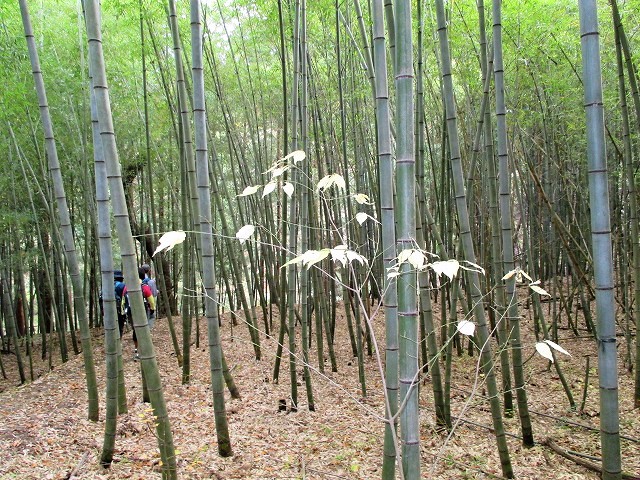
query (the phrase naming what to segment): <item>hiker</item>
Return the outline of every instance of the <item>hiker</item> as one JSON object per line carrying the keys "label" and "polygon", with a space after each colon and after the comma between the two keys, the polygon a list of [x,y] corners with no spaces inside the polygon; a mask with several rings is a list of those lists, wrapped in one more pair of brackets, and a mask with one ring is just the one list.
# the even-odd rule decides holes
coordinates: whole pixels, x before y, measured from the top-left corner
{"label": "hiker", "polygon": [[127,318],[128,306],[128,299],[124,299],[124,291],[126,287],[124,281],[123,273],[119,270],[114,270],[114,286],[116,307],[117,313],[120,338],[122,338],[125,322]]}
{"label": "hiker", "polygon": [[[142,283],[145,277],[145,273],[143,269],[139,267],[138,271],[145,308],[146,315],[149,322],[149,327],[151,327],[153,323],[150,319],[155,317],[155,300],[148,284]],[[138,360],[140,358],[138,352],[138,344],[135,326],[133,329],[134,353],[134,360]],[[123,296],[126,297],[126,301],[128,302],[127,291],[126,285],[123,292]],[[124,297],[122,302],[125,302]]]}
{"label": "hiker", "polygon": [[[143,264],[140,268],[144,271],[145,277],[142,281],[142,283],[148,285],[154,298],[154,303],[157,308],[158,302],[158,290],[157,286],[156,279],[151,277],[151,267],[147,264]],[[154,324],[156,316],[154,312],[149,318],[149,327],[152,328]]]}

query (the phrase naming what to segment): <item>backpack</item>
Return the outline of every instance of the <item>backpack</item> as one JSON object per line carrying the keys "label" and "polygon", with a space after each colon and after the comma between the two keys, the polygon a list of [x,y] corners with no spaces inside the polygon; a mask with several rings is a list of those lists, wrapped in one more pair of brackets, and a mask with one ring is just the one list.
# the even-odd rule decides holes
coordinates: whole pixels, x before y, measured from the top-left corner
{"label": "backpack", "polygon": [[124,310],[123,309],[122,301],[123,297],[123,292],[125,287],[125,283],[121,281],[117,280],[114,283],[115,296],[116,304],[116,308],[119,315],[127,314],[128,308],[128,298],[125,297],[125,301]]}
{"label": "backpack", "polygon": [[148,279],[146,278],[142,281],[141,285],[141,289],[142,291],[144,304],[146,313],[149,314],[150,310],[150,305],[148,299],[151,295],[152,295],[151,290],[148,284]]}

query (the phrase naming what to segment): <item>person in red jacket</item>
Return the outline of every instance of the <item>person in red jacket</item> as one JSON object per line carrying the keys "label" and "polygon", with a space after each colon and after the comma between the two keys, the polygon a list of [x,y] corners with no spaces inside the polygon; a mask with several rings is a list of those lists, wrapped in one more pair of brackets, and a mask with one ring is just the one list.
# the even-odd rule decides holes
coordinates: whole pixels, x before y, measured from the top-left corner
{"label": "person in red jacket", "polygon": [[[144,301],[146,315],[148,320],[154,316],[155,312],[155,299],[150,287],[146,283],[142,283],[145,277],[145,272],[141,267],[138,270],[142,293]],[[133,328],[134,354],[134,360],[139,360],[137,336],[135,328]],[[127,298],[127,288],[125,285],[123,293],[123,303]],[[133,324],[131,313],[131,309],[129,309],[130,322]]]}

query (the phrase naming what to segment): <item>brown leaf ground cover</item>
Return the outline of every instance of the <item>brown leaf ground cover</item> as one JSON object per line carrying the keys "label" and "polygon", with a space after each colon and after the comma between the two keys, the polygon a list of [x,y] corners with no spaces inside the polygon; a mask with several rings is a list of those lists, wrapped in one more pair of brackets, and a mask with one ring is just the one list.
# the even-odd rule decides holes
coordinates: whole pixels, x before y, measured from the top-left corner
{"label": "brown leaf ground cover", "polygon": [[[246,326],[241,323],[231,332],[229,318],[225,315],[222,333],[226,357],[242,396],[241,400],[226,399],[234,457],[220,458],[217,453],[206,343],[206,322],[201,322],[200,347],[193,349],[191,384],[181,385],[181,371],[173,353],[166,319],[158,320],[153,335],[177,451],[180,479],[373,479],[381,477],[383,414],[382,385],[375,356],[366,360],[367,396],[363,397],[357,379],[357,362],[352,359],[344,317],[340,313],[336,346],[338,372],[332,373],[327,360],[324,374],[318,372],[316,350],[310,350],[316,411],[308,412],[301,365],[298,369],[299,411],[278,412],[279,400],[284,399],[290,406],[288,361],[284,357],[278,385],[271,381],[277,341],[261,336],[263,360],[255,361]],[[132,359],[131,333],[125,335],[124,360],[129,413],[118,418],[115,459],[108,471],[98,465],[104,425],[104,406],[102,402],[100,422],[86,421],[86,394],[81,355],[62,365],[56,358],[53,371],[46,373],[46,362],[34,365],[38,379],[20,388],[13,355],[2,354],[9,379],[0,382],[0,479],[161,479],[159,457],[153,430],[153,418],[148,404],[142,403],[139,364]],[[461,419],[451,437],[436,432],[430,380],[427,375],[420,390],[423,479],[500,478],[500,465],[491,431],[487,428],[491,422],[481,377],[475,395],[470,395],[476,377],[477,359],[465,356],[453,358],[452,414]],[[582,458],[598,463],[599,449],[596,345],[590,338],[574,338],[570,330],[561,330],[560,343],[573,354],[560,360],[578,405],[581,399],[586,355],[592,356],[585,414],[572,412],[555,372],[536,354],[525,364],[535,440],[552,439],[559,447],[587,456]],[[519,424],[517,417],[506,419],[509,446],[516,476],[522,479],[598,479],[598,475],[540,445],[530,449],[522,448],[518,438]],[[640,476],[640,418],[632,408],[633,376],[620,366],[620,399],[622,446],[624,471]],[[93,339],[101,399],[104,403],[104,351],[101,331],[95,330]],[[524,319],[526,357],[535,352],[531,320]],[[382,343],[384,330],[381,313],[374,318],[376,336]],[[619,350],[622,357],[625,353],[624,341]]]}

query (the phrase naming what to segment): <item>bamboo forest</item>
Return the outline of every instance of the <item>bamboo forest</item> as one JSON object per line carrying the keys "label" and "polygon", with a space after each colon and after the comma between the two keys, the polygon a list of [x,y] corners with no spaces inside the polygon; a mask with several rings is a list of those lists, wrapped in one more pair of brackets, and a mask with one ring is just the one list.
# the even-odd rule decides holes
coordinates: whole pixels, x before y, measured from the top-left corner
{"label": "bamboo forest", "polygon": [[180,479],[640,479],[640,31],[640,0],[93,0],[0,0],[0,480]]}

